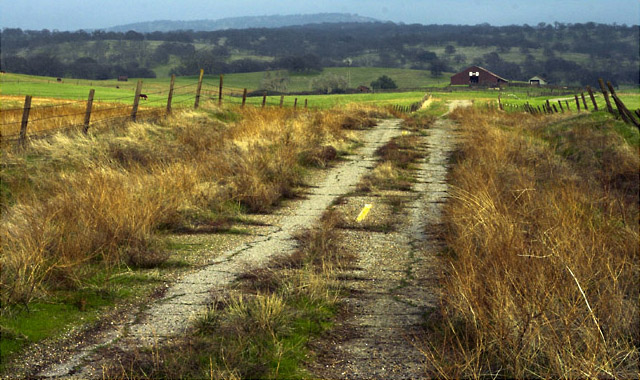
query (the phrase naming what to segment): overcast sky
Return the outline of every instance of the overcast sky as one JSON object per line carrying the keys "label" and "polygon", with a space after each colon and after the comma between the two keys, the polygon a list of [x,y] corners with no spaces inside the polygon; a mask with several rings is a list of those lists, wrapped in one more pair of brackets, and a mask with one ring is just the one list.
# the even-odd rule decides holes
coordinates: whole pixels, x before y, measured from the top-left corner
{"label": "overcast sky", "polygon": [[495,25],[525,24],[536,25],[541,22],[552,23],[556,21],[568,23],[588,22],[613,23],[635,25],[640,23],[640,2],[636,0],[490,0],[281,0],[266,1],[246,0],[0,0],[0,27],[18,27],[24,29],[48,29],[69,30],[102,28],[141,21],[166,20],[218,19],[227,17],[332,12],[356,13],[360,15],[397,22],[429,24],[465,24],[472,25],[486,22]]}

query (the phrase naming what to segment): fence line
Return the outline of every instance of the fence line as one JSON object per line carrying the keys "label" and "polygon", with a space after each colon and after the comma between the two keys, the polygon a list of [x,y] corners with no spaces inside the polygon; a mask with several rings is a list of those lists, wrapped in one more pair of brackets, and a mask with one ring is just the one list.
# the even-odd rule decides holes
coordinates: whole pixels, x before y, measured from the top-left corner
{"label": "fence line", "polygon": [[[172,76],[170,84],[166,90],[161,89],[150,92],[145,92],[142,80],[138,82],[135,94],[113,98],[100,98],[95,96],[95,90],[91,88],[87,100],[73,100],[60,103],[35,106],[31,105],[33,96],[27,94],[23,107],[2,110],[2,119],[0,119],[0,127],[12,126],[19,127],[19,131],[11,133],[0,133],[0,144],[15,142],[20,147],[24,147],[28,139],[38,139],[48,137],[59,132],[73,130],[82,130],[86,135],[90,127],[94,128],[115,121],[119,122],[148,120],[166,116],[176,107],[187,108],[191,104],[193,108],[198,108],[201,98],[218,101],[220,106],[225,98],[231,103],[240,102],[236,100],[243,94],[242,103],[243,108],[246,101],[247,88],[240,92],[232,89],[228,90],[223,87],[223,76],[220,75],[219,83],[214,86],[213,81],[204,81],[204,73],[202,69],[198,81],[175,86],[175,76]],[[65,110],[60,114],[55,114],[55,108],[73,107],[78,109]],[[41,124],[47,122],[47,127],[33,130],[33,125]],[[127,100],[133,100],[132,104],[122,104],[114,105],[113,103]],[[308,108],[308,100],[304,98],[304,108]],[[280,107],[282,108],[284,95],[280,99]],[[262,107],[266,106],[266,98],[265,94]],[[294,109],[297,108],[297,98],[295,98]],[[33,131],[27,131],[30,125]],[[166,94],[166,98],[160,97]]]}
{"label": "fence line", "polygon": [[[635,126],[640,129],[640,109],[636,110],[632,113],[617,95],[612,83],[607,80],[605,88],[605,83],[600,77],[598,80],[604,100],[605,100],[607,112],[619,117],[626,123]],[[549,114],[571,112],[570,102],[566,99],[563,107],[562,101],[558,99],[558,108],[547,99],[541,108],[540,106],[534,107],[528,101],[524,105],[516,104],[502,103],[500,97],[498,97],[498,105],[501,110],[506,109],[527,112],[533,114]],[[583,91],[577,90],[581,93],[573,93],[573,98],[577,112],[586,111],[590,111],[590,107],[586,99],[587,99]],[[596,100],[596,96],[590,86],[585,87],[591,101],[591,106],[594,111],[599,111],[600,109]],[[613,99],[616,109],[613,108],[609,96]]]}

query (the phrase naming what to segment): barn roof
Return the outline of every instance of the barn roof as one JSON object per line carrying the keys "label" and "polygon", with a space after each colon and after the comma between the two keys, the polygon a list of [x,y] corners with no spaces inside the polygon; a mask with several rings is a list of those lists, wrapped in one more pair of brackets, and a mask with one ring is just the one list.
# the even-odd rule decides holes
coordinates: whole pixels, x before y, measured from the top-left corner
{"label": "barn roof", "polygon": [[497,78],[502,80],[506,82],[508,82],[508,80],[494,73],[487,69],[480,66],[471,66],[474,67],[478,67],[478,68],[483,70]]}

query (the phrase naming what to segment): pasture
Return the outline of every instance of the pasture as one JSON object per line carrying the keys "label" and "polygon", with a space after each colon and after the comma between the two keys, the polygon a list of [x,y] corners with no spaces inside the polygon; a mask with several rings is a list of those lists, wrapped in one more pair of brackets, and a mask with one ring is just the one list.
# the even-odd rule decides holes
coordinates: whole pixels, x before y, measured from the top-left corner
{"label": "pasture", "polygon": [[[266,96],[265,107],[277,107],[281,104],[287,108],[300,108],[325,109],[345,106],[352,103],[374,106],[408,106],[421,100],[427,91],[434,102],[447,102],[453,100],[472,100],[476,106],[497,105],[499,97],[507,112],[519,112],[526,103],[534,107],[542,107],[548,100],[559,108],[559,102],[572,111],[577,110],[574,94],[567,91],[542,87],[512,86],[499,89],[475,89],[445,86],[449,77],[432,78],[426,71],[397,69],[363,68],[327,68],[323,74],[295,75],[289,76],[288,91],[308,91],[312,80],[328,73],[349,77],[352,87],[384,75],[394,78],[401,88],[420,87],[405,91],[347,94],[303,95]],[[8,73],[2,75],[0,99],[0,131],[4,137],[16,136],[19,131],[25,94],[33,97],[29,128],[30,133],[75,126],[82,123],[86,101],[90,88],[95,90],[92,123],[119,118],[125,120],[130,114],[138,78],[131,78],[127,81],[107,80],[99,81],[64,78],[42,77]],[[258,90],[265,72],[224,75],[223,104],[241,105],[243,88],[251,92]],[[141,92],[149,97],[140,101],[140,112],[155,115],[166,107],[169,90],[169,78],[144,78]],[[175,79],[172,108],[189,108],[194,106],[198,76],[182,76]],[[200,101],[218,101],[219,76],[204,75]],[[631,111],[640,108],[640,89],[631,87],[618,89],[618,95]],[[246,100],[247,106],[262,107],[263,96],[250,96]],[[602,111],[606,106],[603,95],[594,88],[596,102]],[[593,108],[586,90],[580,90],[577,94],[584,109],[580,93],[584,91],[589,110]]]}

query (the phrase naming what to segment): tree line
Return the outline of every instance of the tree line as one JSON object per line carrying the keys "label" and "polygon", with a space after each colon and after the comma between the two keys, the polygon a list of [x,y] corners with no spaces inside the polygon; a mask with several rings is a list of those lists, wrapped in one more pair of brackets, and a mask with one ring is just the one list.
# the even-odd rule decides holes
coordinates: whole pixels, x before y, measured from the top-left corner
{"label": "tree line", "polygon": [[451,71],[457,71],[471,64],[480,65],[511,80],[524,80],[538,74],[557,84],[588,84],[601,75],[623,83],[638,83],[638,66],[639,26],[613,25],[592,23],[495,26],[484,24],[470,26],[458,25],[409,25],[380,23],[353,23],[319,24],[268,29],[264,28],[212,31],[135,32],[75,31],[37,31],[5,28],[1,32],[1,65],[3,70],[30,74],[100,79],[122,75],[137,77],[153,76],[155,68],[170,65],[172,74],[191,75],[203,67],[208,74],[276,70],[287,70],[293,73],[319,72],[323,67],[342,66],[371,66],[430,70],[434,76]]}

